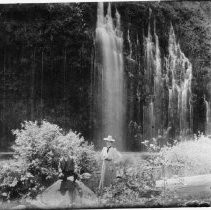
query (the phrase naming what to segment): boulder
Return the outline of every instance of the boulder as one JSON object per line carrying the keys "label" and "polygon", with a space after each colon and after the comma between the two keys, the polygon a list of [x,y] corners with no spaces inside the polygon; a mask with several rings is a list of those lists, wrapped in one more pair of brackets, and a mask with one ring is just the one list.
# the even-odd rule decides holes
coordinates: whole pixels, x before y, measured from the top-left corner
{"label": "boulder", "polygon": [[31,200],[29,201],[31,205],[37,208],[67,208],[72,207],[81,208],[96,207],[98,203],[98,201],[97,197],[94,193],[93,191],[92,191],[80,181],[76,181],[74,184],[71,176],[65,181],[59,180],[52,185],[44,191],[44,192],[37,196],[36,200]]}

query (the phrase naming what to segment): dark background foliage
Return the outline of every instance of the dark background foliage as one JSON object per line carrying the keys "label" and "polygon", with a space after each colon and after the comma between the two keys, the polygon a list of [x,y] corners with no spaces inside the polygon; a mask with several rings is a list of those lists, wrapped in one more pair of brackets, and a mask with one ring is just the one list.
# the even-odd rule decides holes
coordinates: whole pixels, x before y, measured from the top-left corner
{"label": "dark background foliage", "polygon": [[[62,127],[67,130],[72,129],[82,133],[85,138],[91,141],[93,132],[92,121],[90,117],[90,102],[92,98],[90,94],[91,71],[94,59],[94,41],[96,21],[97,3],[66,3],[64,4],[26,4],[0,5],[0,93],[0,148],[6,148],[13,142],[14,138],[11,133],[11,129],[18,128],[23,120],[38,120],[45,119]],[[203,95],[209,100],[211,96],[209,92],[211,50],[210,45],[211,30],[210,25],[211,15],[210,14],[211,2],[120,2],[112,4],[112,13],[115,13],[115,8],[119,10],[121,16],[124,41],[124,58],[129,54],[129,46],[127,40],[127,32],[129,28],[133,51],[132,57],[137,59],[140,64],[138,68],[127,63],[125,58],[125,70],[127,78],[128,110],[127,118],[128,130],[128,146],[132,149],[137,148],[137,143],[140,139],[142,123],[142,108],[146,95],[143,78],[143,35],[146,35],[149,22],[149,7],[152,11],[151,25],[153,26],[155,19],[156,30],[159,37],[162,56],[167,54],[169,29],[171,22],[174,27],[176,36],[183,51],[193,64],[193,78],[192,85],[194,109],[194,132],[204,131],[205,113],[205,105],[203,101]],[[138,36],[141,46],[135,45]],[[133,130],[129,129],[134,123]]]}

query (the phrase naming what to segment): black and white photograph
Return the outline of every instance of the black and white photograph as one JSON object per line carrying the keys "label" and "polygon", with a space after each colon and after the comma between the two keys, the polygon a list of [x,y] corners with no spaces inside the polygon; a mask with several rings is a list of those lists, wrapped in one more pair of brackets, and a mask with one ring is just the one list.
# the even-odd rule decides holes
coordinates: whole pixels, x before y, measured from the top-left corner
{"label": "black and white photograph", "polygon": [[211,207],[211,1],[114,1],[108,2],[62,1],[36,2],[0,2],[0,209],[78,209],[127,208]]}

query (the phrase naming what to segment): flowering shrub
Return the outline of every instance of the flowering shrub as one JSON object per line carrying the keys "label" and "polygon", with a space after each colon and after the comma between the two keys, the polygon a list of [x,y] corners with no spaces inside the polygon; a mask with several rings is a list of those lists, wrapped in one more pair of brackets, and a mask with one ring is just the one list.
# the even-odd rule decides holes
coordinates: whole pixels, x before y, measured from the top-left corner
{"label": "flowering shrub", "polygon": [[21,129],[14,130],[13,133],[16,137],[15,145],[13,147],[15,154],[15,160],[11,160],[8,166],[4,165],[1,167],[0,174],[0,191],[2,196],[7,199],[14,198],[23,195],[35,196],[39,192],[54,182],[58,179],[58,163],[61,156],[65,151],[70,152],[72,151],[76,161],[76,166],[78,173],[82,173],[87,172],[91,173],[97,164],[97,159],[96,159],[93,145],[88,145],[80,135],[70,131],[69,133],[65,134],[62,129],[57,126],[46,121],[43,121],[40,125],[36,122],[24,122]]}

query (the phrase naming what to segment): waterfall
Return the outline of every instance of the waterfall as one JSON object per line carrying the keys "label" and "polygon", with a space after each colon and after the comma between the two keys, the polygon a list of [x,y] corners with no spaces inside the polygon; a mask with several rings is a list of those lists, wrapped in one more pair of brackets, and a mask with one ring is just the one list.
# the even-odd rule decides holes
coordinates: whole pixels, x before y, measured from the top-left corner
{"label": "waterfall", "polygon": [[[189,60],[182,51],[179,44],[176,39],[173,27],[171,24],[169,36],[168,51],[167,57],[161,58],[161,54],[159,40],[156,30],[156,23],[154,19],[154,28],[151,28],[151,9],[149,12],[149,19],[147,35],[143,37],[144,43],[144,73],[143,84],[135,83],[134,75],[137,75],[140,66],[139,49],[140,44],[137,37],[137,43],[134,44],[131,38],[132,34],[128,29],[126,37],[129,47],[128,55],[125,60],[125,65],[128,70],[128,87],[129,115],[129,119],[141,119],[134,115],[140,114],[140,107],[136,111],[135,107],[134,94],[140,92],[135,88],[144,87],[145,99],[142,103],[143,111],[143,139],[152,139],[167,130],[171,129],[171,135],[190,134],[192,130],[192,115],[191,94],[192,66]],[[104,16],[104,3],[98,3],[97,18],[97,23],[95,41],[95,48],[94,69],[92,77],[92,93],[95,99],[93,106],[96,132],[95,137],[98,145],[104,136],[111,135],[116,139],[122,149],[124,146],[123,133],[126,120],[125,115],[126,103],[125,96],[123,92],[124,87],[123,56],[123,43],[122,32],[120,29],[120,16],[117,10],[114,18],[112,16],[110,3],[108,3],[107,12]],[[138,98],[140,94],[135,95]]]}
{"label": "waterfall", "polygon": [[206,107],[206,135],[210,135],[211,133],[211,121],[210,116],[211,112],[210,108],[210,104],[205,98],[204,96],[204,99]]}
{"label": "waterfall", "polygon": [[159,41],[158,37],[156,33],[155,22],[154,23],[154,37],[155,41],[153,43],[153,36],[151,33],[150,20],[150,16],[149,18],[148,33],[147,37],[144,37],[145,49],[145,74],[147,97],[145,101],[145,105],[143,108],[143,115],[144,113],[143,122],[143,134],[145,139],[149,139],[158,135],[158,130],[162,129],[162,122],[161,124],[162,116],[162,96],[163,86],[161,66],[161,61]]}
{"label": "waterfall", "polygon": [[144,72],[146,92],[147,92],[147,96],[145,100],[145,104],[143,107],[143,135],[145,139],[151,139],[154,135],[153,130],[154,132],[154,112],[153,114],[154,106],[154,90],[153,86],[154,86],[153,82],[153,78],[154,58],[153,52],[154,48],[154,44],[152,40],[150,24],[149,22],[148,28],[148,32],[147,37],[144,37],[145,64],[145,72]]}
{"label": "waterfall", "polygon": [[[172,26],[171,24],[169,36],[168,57],[164,58],[166,71],[162,70],[162,63],[158,36],[156,33],[155,20],[154,23],[154,34],[151,33],[150,21],[149,21],[147,37],[144,37],[145,55],[145,73],[146,89],[147,95],[143,109],[143,135],[146,140],[157,136],[160,131],[169,128],[173,129],[172,133],[175,133],[177,128],[177,134],[190,134],[192,130],[192,106],[190,103],[191,94],[192,66],[188,59],[181,50],[179,45],[176,41],[176,37]],[[162,104],[164,100],[168,100],[168,107]],[[166,91],[164,87],[167,87],[168,92],[166,95]],[[166,123],[165,119],[167,119],[168,125]]]}
{"label": "waterfall", "polygon": [[192,108],[190,103],[191,91],[192,69],[192,65],[188,59],[181,50],[179,45],[176,41],[175,32],[174,34],[173,26],[171,25],[169,37],[169,55],[167,59],[167,72],[169,83],[168,81],[169,99],[169,107],[168,111],[169,115],[169,121],[175,128],[178,127],[179,129],[179,134],[189,134],[192,130]]}
{"label": "waterfall", "polygon": [[155,47],[154,67],[155,70],[154,75],[154,99],[155,97],[154,102],[155,109],[154,107],[155,122],[155,126],[156,136],[158,135],[158,130],[160,130],[162,129],[164,125],[163,124],[162,107],[163,83],[162,76],[161,61],[160,48],[158,36],[156,33],[155,20],[154,23],[154,30],[155,44],[154,49]]}
{"label": "waterfall", "polygon": [[112,18],[111,10],[111,6],[109,2],[106,16],[104,16],[104,4],[101,2],[98,3],[97,18],[97,22],[95,42],[95,73],[97,82],[97,86],[93,88],[97,88],[97,92],[95,89],[95,97],[97,100],[97,110],[98,118],[100,125],[95,136],[100,141],[102,141],[102,138],[108,135],[112,135],[116,140],[119,147],[123,148],[124,146],[123,139],[125,104],[123,89],[123,84],[124,80],[123,75],[123,52],[122,54],[123,42],[122,33],[120,30],[120,15],[116,9],[115,19]]}
{"label": "waterfall", "polygon": [[204,98],[205,103],[206,107],[206,123],[210,122],[209,121],[209,112],[210,114],[209,102]]}
{"label": "waterfall", "polygon": [[129,32],[129,28],[128,30],[127,35],[127,40],[129,44],[129,54],[128,59],[130,59],[131,61],[132,57],[132,45]]}

